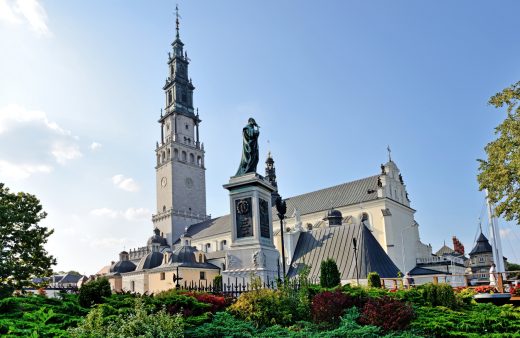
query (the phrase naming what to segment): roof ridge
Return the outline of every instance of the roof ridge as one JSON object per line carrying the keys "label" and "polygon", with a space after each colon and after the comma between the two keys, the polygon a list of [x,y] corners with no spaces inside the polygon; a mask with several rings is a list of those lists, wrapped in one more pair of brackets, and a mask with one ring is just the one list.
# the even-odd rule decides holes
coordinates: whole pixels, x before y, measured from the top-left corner
{"label": "roof ridge", "polygon": [[381,176],[379,175],[373,175],[367,177],[351,181],[346,182],[332,186],[329,187],[316,190],[302,194],[289,197],[286,199],[289,200],[298,197],[313,194],[331,189],[346,185],[351,184],[370,179]]}

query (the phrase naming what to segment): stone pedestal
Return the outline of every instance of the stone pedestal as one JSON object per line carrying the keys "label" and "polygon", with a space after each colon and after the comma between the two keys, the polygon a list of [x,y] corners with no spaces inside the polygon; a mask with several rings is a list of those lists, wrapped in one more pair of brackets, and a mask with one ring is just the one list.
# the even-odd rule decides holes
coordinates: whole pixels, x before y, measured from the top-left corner
{"label": "stone pedestal", "polygon": [[233,282],[237,277],[240,282],[244,279],[249,282],[251,275],[260,277],[263,282],[272,281],[278,278],[279,262],[279,253],[273,243],[273,239],[271,194],[275,189],[270,183],[261,176],[255,173],[233,177],[224,187],[229,190],[230,195],[231,227],[231,243],[226,255],[226,268],[222,273],[224,282],[227,283],[228,278]]}

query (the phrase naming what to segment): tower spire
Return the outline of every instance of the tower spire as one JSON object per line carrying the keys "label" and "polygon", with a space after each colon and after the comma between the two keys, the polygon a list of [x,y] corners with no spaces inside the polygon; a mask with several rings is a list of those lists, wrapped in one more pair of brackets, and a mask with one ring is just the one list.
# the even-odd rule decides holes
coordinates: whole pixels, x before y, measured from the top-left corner
{"label": "tower spire", "polygon": [[391,150],[389,145],[387,146],[388,156],[389,162],[390,162],[392,161],[391,156]]}
{"label": "tower spire", "polygon": [[179,19],[180,17],[178,8],[178,4],[176,4],[176,9],[175,7],[176,14],[175,12],[176,16],[176,38],[179,39]]}

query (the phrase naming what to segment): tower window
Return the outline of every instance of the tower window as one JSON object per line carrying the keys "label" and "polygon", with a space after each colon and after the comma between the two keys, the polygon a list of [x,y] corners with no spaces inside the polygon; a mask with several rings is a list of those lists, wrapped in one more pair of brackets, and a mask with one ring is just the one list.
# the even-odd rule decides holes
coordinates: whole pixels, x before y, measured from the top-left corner
{"label": "tower window", "polygon": [[182,153],[182,161],[186,161],[187,159],[187,154],[184,150]]}
{"label": "tower window", "polygon": [[190,153],[190,162],[193,163],[194,163],[195,159],[193,154]]}
{"label": "tower window", "polygon": [[168,104],[171,104],[172,102],[172,93],[170,90],[168,93]]}
{"label": "tower window", "polygon": [[174,149],[174,158],[177,159],[178,157],[178,149]]}
{"label": "tower window", "polygon": [[186,130],[190,129],[189,128],[189,125],[187,123],[185,126]]}
{"label": "tower window", "polygon": [[202,159],[199,155],[197,158],[197,164],[198,166],[202,167]]}

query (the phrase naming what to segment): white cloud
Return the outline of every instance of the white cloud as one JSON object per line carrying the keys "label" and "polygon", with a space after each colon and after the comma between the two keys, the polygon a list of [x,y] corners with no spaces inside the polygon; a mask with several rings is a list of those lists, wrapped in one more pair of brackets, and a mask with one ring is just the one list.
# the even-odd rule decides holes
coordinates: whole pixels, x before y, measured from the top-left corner
{"label": "white cloud", "polygon": [[27,23],[31,28],[34,31],[39,35],[44,36],[50,36],[51,34],[47,24],[47,15],[45,10],[38,0],[0,0],[0,20],[8,24],[20,24]]}
{"label": "white cloud", "polygon": [[93,151],[95,151],[101,148],[102,146],[103,145],[97,142],[92,142],[90,146],[90,149]]}
{"label": "white cloud", "polygon": [[0,134],[5,132],[15,125],[34,122],[35,123],[44,125],[48,129],[62,135],[71,135],[70,131],[62,129],[57,123],[49,121],[45,112],[37,110],[29,110],[17,104],[10,104],[0,109]]}
{"label": "white cloud", "polygon": [[90,246],[94,247],[95,248],[110,249],[116,251],[115,248],[122,248],[124,245],[128,240],[127,238],[120,238],[106,237],[104,238],[97,238],[93,239],[89,242]]}
{"label": "white cloud", "polygon": [[79,158],[83,155],[82,154],[79,149],[78,145],[74,144],[65,144],[61,142],[59,143],[55,143],[52,147],[51,153],[55,158],[57,162],[64,165],[67,161]]}
{"label": "white cloud", "polygon": [[112,219],[124,219],[130,221],[143,221],[150,220],[151,216],[150,210],[145,208],[129,208],[125,210],[116,210],[108,208],[100,208],[96,209],[90,210],[90,214],[97,217],[102,217]]}
{"label": "white cloud", "polygon": [[0,177],[5,178],[9,178],[17,180],[25,179],[36,173],[50,173],[54,169],[50,166],[39,164],[41,165],[21,164],[16,164],[1,160],[0,161]]}
{"label": "white cloud", "polygon": [[133,192],[139,191],[139,186],[135,181],[133,178],[126,177],[123,175],[119,174],[113,176],[112,179],[113,184],[117,187],[121,189],[126,191]]}
{"label": "white cloud", "polygon": [[507,228],[500,228],[499,231],[500,236],[502,239],[506,238],[511,235],[512,232],[511,229]]}

